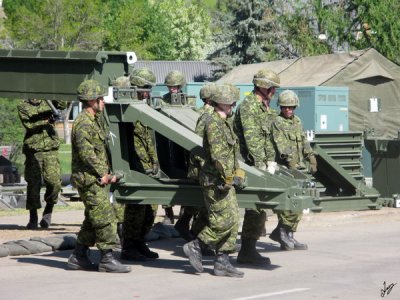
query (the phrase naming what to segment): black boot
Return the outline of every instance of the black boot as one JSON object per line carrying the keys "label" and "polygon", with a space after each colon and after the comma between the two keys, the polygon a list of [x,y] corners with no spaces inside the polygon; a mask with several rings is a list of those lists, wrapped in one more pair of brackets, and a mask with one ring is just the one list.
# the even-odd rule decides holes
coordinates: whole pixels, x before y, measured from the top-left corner
{"label": "black boot", "polygon": [[26,227],[27,229],[32,230],[38,229],[38,216],[37,209],[31,209],[30,211],[29,209],[30,216],[29,221]]}
{"label": "black boot", "polygon": [[122,249],[121,254],[121,259],[131,261],[146,261],[146,257],[139,252],[136,247],[135,240],[123,239]]}
{"label": "black boot", "polygon": [[190,229],[190,222],[193,216],[193,215],[186,212],[185,213],[185,209],[184,209],[182,214],[179,218],[174,227],[183,239],[184,239],[188,242],[194,239],[195,238],[191,232]]}
{"label": "black boot", "polygon": [[70,269],[77,270],[83,270],[92,271],[96,270],[96,265],[88,258],[89,247],[82,245],[77,243],[75,248],[68,260],[68,266]]}
{"label": "black boot", "polygon": [[51,218],[54,205],[53,203],[47,203],[43,212],[43,216],[41,221],[40,222],[40,226],[45,229],[49,228],[49,227],[51,224]]}
{"label": "black boot", "polygon": [[209,246],[203,243],[200,243],[201,250],[202,256],[213,256],[214,258],[215,254],[215,251]]}
{"label": "black boot", "polygon": [[238,263],[243,264],[263,265],[263,266],[271,264],[270,258],[261,256],[259,252],[257,252],[256,248],[256,244],[257,240],[253,239],[242,239],[242,243],[241,248],[238,255],[237,260]]}
{"label": "black boot", "polygon": [[202,255],[201,248],[200,244],[203,243],[198,239],[196,239],[192,241],[187,243],[183,246],[183,249],[185,254],[189,259],[190,263],[197,272],[203,272],[202,259]]}
{"label": "black boot", "polygon": [[294,249],[297,250],[307,250],[308,248],[307,244],[304,244],[297,241],[294,237],[294,232],[292,231],[288,231],[288,236],[291,241],[292,241],[294,245]]}
{"label": "black boot", "polygon": [[117,234],[121,248],[123,245],[123,223],[117,223]]}
{"label": "black boot", "polygon": [[121,273],[127,273],[131,271],[131,267],[121,264],[113,255],[112,250],[101,250],[101,259],[98,267],[98,271],[100,272]]}
{"label": "black boot", "polygon": [[283,225],[279,224],[278,225],[273,231],[270,235],[269,237],[273,240],[279,243],[280,243],[281,249],[282,250],[292,250],[294,249],[294,245],[292,241],[289,238],[287,234],[287,232]]}
{"label": "black boot", "polygon": [[156,252],[150,250],[144,240],[140,239],[142,240],[135,240],[135,246],[138,252],[146,257],[146,258],[155,259],[159,258],[158,252],[157,254]]}
{"label": "black boot", "polygon": [[244,276],[244,272],[240,271],[237,269],[232,265],[231,264],[229,260],[229,256],[227,254],[223,254],[219,253],[216,257],[214,265],[214,274],[217,276],[221,276],[236,277],[241,278]]}

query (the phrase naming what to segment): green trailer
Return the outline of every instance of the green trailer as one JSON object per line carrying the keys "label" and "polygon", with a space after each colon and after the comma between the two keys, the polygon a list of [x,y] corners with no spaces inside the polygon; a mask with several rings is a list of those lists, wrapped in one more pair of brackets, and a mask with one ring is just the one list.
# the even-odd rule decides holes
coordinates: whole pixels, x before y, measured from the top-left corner
{"label": "green trailer", "polygon": [[[157,110],[144,103],[120,96],[119,90],[111,86],[111,82],[117,77],[129,73],[135,60],[133,52],[75,52],[24,50],[0,50],[0,96],[14,99],[35,98],[72,101],[76,99],[76,90],[80,82],[86,79],[95,79],[110,87],[106,105],[106,113],[111,133],[109,141],[113,171],[123,175],[122,179],[112,187],[113,196],[116,201],[123,202],[147,204],[171,204],[199,206],[203,203],[201,189],[197,183],[187,179],[187,156],[192,151],[201,151],[202,139],[192,132],[198,114],[188,107],[161,108]],[[361,180],[354,179],[345,168],[333,159],[317,140],[312,143],[317,155],[319,171],[314,178],[297,171],[291,171],[281,166],[273,175],[242,163],[241,168],[245,170],[247,175],[247,186],[238,192],[239,206],[247,208],[269,208],[276,211],[283,210],[301,211],[307,209],[314,211],[352,210],[375,209],[381,206],[379,194],[375,189],[366,187]],[[132,130],[134,121],[139,121],[153,129],[163,175],[159,180],[136,171],[132,159]]]}

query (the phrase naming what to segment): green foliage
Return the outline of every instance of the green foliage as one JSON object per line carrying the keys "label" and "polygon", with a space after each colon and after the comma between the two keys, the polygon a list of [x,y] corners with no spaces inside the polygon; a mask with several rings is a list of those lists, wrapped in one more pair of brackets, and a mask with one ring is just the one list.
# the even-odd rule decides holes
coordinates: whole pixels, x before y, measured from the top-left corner
{"label": "green foliage", "polygon": [[10,99],[0,98],[0,125],[1,123],[0,132],[0,145],[8,145],[12,146],[12,151],[10,155],[10,160],[15,164],[19,171],[19,172],[23,171],[23,166],[24,158],[22,154],[22,147],[25,130],[19,119],[18,113],[17,106],[20,103],[14,99]]}
{"label": "green foliage", "polygon": [[105,9],[100,4],[101,0],[43,0],[32,1],[18,1],[12,4],[8,0],[5,4],[5,9],[8,17],[6,25],[9,30],[17,48],[38,49],[71,50],[75,49],[90,50],[95,50],[100,48],[104,33],[102,27],[103,17],[105,13]]}
{"label": "green foliage", "polygon": [[372,47],[388,58],[399,64],[400,64],[400,24],[399,20],[400,2],[396,0],[379,1],[375,0],[352,0],[347,8],[348,17],[354,15],[351,25],[349,29],[353,34],[350,42],[353,47],[360,49],[368,47]]}
{"label": "green foliage", "polygon": [[[328,16],[327,11],[322,9],[321,0],[316,0],[312,1],[292,1],[291,4],[284,1],[281,2],[281,11],[278,20],[279,32],[277,58],[289,58],[303,56],[310,56],[330,53],[332,49],[330,45],[324,41],[318,40],[318,34],[323,32],[322,25],[321,23],[328,19]],[[313,20],[317,23],[314,24],[309,20]]]}
{"label": "green foliage", "polygon": [[59,157],[61,169],[61,174],[70,174],[71,172],[71,161],[72,157],[71,156],[71,145],[69,144],[61,144],[59,150]]}
{"label": "green foliage", "polygon": [[268,58],[269,52],[273,51],[274,35],[274,24],[275,18],[270,1],[256,0],[236,0],[223,3],[226,8],[226,12],[217,12],[214,18],[214,38],[218,48],[209,56],[213,61],[221,67],[221,70],[215,74],[217,78],[237,65],[261,62]]}
{"label": "green foliage", "polygon": [[10,99],[0,98],[0,122],[1,126],[0,131],[0,144],[5,145],[22,144],[25,130],[21,123],[19,119],[18,113],[17,106],[20,103],[14,99]]}

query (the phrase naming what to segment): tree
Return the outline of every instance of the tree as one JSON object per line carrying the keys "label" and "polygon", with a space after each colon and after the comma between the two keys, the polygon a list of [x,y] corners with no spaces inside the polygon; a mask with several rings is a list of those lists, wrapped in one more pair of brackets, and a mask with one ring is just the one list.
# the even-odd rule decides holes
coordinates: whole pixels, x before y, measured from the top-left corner
{"label": "tree", "polygon": [[165,0],[161,1],[148,1],[149,7],[149,12],[144,20],[144,24],[143,40],[148,43],[148,51],[153,54],[155,59],[164,60],[192,60],[205,59],[207,52],[207,46],[210,42],[211,32],[209,28],[211,20],[205,10],[194,3],[188,6],[185,0]]}
{"label": "tree", "polygon": [[226,13],[222,12],[217,12],[214,18],[214,40],[217,49],[208,57],[221,68],[213,75],[217,78],[239,64],[246,64],[264,61],[273,56],[275,35],[274,33],[275,23],[275,15],[272,5],[273,1],[253,0],[235,0],[225,3],[226,9]]}
{"label": "tree", "polygon": [[9,30],[14,41],[14,45],[18,48],[35,49],[62,50],[96,50],[100,48],[104,33],[102,29],[103,16],[106,10],[100,4],[100,0],[42,0],[18,1],[14,2],[9,0],[4,2],[5,11],[8,17],[6,24],[7,29]]}
{"label": "tree", "polygon": [[398,13],[400,10],[400,2],[396,0],[379,1],[375,0],[354,0],[352,1],[345,1],[347,4],[347,14],[350,16],[354,16],[352,21],[348,30],[352,33],[351,46],[360,49],[368,47],[372,47],[374,48],[386,57],[400,65],[400,58],[399,54],[400,50],[400,23]]}
{"label": "tree", "polygon": [[334,19],[333,14],[328,14],[326,10],[323,10],[322,4],[322,0],[300,1],[282,1],[275,2],[275,6],[278,16],[278,26],[276,44],[277,48],[276,57],[277,59],[326,54],[332,52],[332,46],[329,41],[319,39],[319,34],[323,34],[326,30],[325,25],[327,19]]}

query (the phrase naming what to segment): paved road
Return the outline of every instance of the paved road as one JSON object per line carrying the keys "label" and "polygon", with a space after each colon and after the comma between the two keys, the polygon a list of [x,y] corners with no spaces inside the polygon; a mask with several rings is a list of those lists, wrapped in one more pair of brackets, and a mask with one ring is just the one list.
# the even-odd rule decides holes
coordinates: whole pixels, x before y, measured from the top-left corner
{"label": "paved road", "polygon": [[[305,216],[297,236],[300,241],[307,241],[310,249],[306,251],[283,252],[279,250],[278,245],[267,238],[262,238],[258,244],[259,250],[265,255],[269,256],[273,264],[266,268],[239,267],[246,273],[243,279],[216,277],[211,274],[213,265],[212,259],[204,259],[205,272],[201,274],[194,274],[182,252],[183,239],[165,239],[150,243],[151,247],[159,252],[160,260],[138,264],[132,264],[133,271],[128,274],[109,274],[66,270],[66,261],[71,251],[64,251],[26,256],[19,256],[0,258],[0,299],[38,299],[42,300],[85,299],[238,299],[366,299],[400,299],[400,209],[391,209],[376,211],[313,214]],[[267,228],[270,232],[276,223],[276,217],[271,217],[267,224]],[[98,251],[92,249],[92,256],[98,260]],[[73,214],[69,213],[69,221],[73,221]],[[76,214],[78,224],[82,214]],[[386,290],[383,298],[381,293],[385,286]],[[20,222],[25,223],[26,215]],[[6,220],[11,220],[0,218],[0,223]]]}

